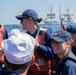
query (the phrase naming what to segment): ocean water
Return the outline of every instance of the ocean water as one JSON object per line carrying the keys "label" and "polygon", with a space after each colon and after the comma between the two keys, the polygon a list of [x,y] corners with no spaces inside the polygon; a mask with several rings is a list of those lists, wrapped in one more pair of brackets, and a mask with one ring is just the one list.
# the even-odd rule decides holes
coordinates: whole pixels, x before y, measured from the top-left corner
{"label": "ocean water", "polygon": [[[16,24],[12,25],[4,25],[8,32],[8,34],[11,30],[16,28],[20,30],[20,31],[24,31],[22,27],[23,26],[19,24]],[[51,27],[53,31],[53,32],[57,32],[56,31],[61,29],[61,25],[59,24],[50,25],[42,24],[37,24],[41,27]],[[68,25],[65,25],[66,28]]]}

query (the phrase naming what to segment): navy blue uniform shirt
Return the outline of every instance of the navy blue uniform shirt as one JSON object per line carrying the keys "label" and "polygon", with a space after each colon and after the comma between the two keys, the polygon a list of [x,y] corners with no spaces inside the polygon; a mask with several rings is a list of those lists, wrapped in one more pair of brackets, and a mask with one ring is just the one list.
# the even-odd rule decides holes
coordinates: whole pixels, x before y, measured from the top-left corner
{"label": "navy blue uniform shirt", "polygon": [[52,74],[53,75],[76,75],[76,58],[74,54],[70,51],[69,53],[60,60],[58,62],[53,69]]}
{"label": "navy blue uniform shirt", "polygon": [[64,66],[61,70],[61,71],[60,75],[76,75],[76,63],[71,60],[67,60],[64,64]]}
{"label": "navy blue uniform shirt", "polygon": [[[51,32],[52,32],[50,28],[48,28],[46,32],[45,38],[46,42],[45,45],[41,45],[41,43],[37,49],[38,53],[44,56],[48,59],[56,59],[57,57],[53,52],[51,46],[51,42],[47,40],[52,36]],[[39,29],[41,28],[39,26],[36,31],[35,30],[34,34],[31,34],[28,32],[26,32],[35,38],[37,34]]]}
{"label": "navy blue uniform shirt", "polygon": [[0,73],[0,75],[21,75],[19,74],[14,72],[3,70],[1,70]]}

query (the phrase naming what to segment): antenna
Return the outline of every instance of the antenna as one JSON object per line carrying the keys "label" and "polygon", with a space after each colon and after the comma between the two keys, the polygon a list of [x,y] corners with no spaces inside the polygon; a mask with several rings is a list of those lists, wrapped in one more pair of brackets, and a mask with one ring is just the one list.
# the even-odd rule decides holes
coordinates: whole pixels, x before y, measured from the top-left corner
{"label": "antenna", "polygon": [[52,22],[52,4],[49,8],[49,9],[51,13],[51,18],[50,18]]}

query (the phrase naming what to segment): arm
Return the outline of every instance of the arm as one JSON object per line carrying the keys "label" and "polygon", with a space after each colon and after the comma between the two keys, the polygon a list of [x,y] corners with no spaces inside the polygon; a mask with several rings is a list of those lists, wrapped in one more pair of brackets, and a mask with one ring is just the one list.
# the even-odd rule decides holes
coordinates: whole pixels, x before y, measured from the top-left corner
{"label": "arm", "polygon": [[46,32],[45,39],[45,43],[46,41],[45,45],[39,44],[36,40],[36,47],[35,47],[38,53],[44,56],[48,59],[54,59],[55,55],[57,57],[53,52],[51,46],[51,42],[47,40],[52,36],[51,33],[49,33],[48,29]]}
{"label": "arm", "polygon": [[37,48],[37,52],[40,54],[44,56],[48,59],[54,59],[54,53],[53,53],[51,48],[47,46],[42,45],[40,44]]}

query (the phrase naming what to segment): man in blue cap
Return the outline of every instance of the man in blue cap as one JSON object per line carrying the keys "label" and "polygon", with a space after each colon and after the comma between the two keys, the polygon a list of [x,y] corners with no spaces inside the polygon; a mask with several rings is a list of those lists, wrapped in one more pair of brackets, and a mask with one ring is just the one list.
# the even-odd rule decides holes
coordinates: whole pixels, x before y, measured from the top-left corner
{"label": "man in blue cap", "polygon": [[[42,62],[42,61],[45,62],[44,60],[46,59],[47,61],[51,59],[54,59],[54,55],[55,55],[52,50],[50,46],[51,44],[52,43],[48,41],[49,37],[53,36],[49,34],[52,33],[52,29],[50,28],[45,29],[47,28],[41,28],[38,26],[38,22],[39,23],[43,20],[40,18],[38,18],[38,15],[36,11],[32,9],[28,9],[26,10],[20,15],[16,16],[16,18],[22,22],[19,23],[21,23],[24,30],[27,30],[27,33],[31,35],[31,36],[35,38],[35,59],[37,59],[39,67],[45,65],[46,67],[48,63],[46,65],[43,63]],[[49,73],[45,71],[44,70],[46,68],[41,69],[39,69],[45,72],[43,72],[44,74],[41,75],[44,75],[46,73]],[[37,74],[34,74],[33,73],[33,71],[31,75],[37,75],[40,71],[37,72]],[[32,70],[34,70],[34,73],[36,73],[35,70],[37,69],[33,68]],[[42,56],[42,58],[39,58],[39,56]],[[36,56],[39,55],[38,57]]]}
{"label": "man in blue cap", "polygon": [[71,35],[74,42],[72,44],[72,51],[75,55],[76,57],[76,25],[69,25],[66,29],[66,31],[70,32]]}
{"label": "man in blue cap", "polygon": [[72,38],[70,34],[70,33],[64,30],[60,30],[55,33],[54,34],[54,35],[48,40],[52,42],[52,48],[55,54],[57,54],[60,59],[57,63],[53,69],[53,71],[52,75],[75,75],[76,73],[76,59],[75,55],[71,52],[71,45],[73,41],[72,42]]}

